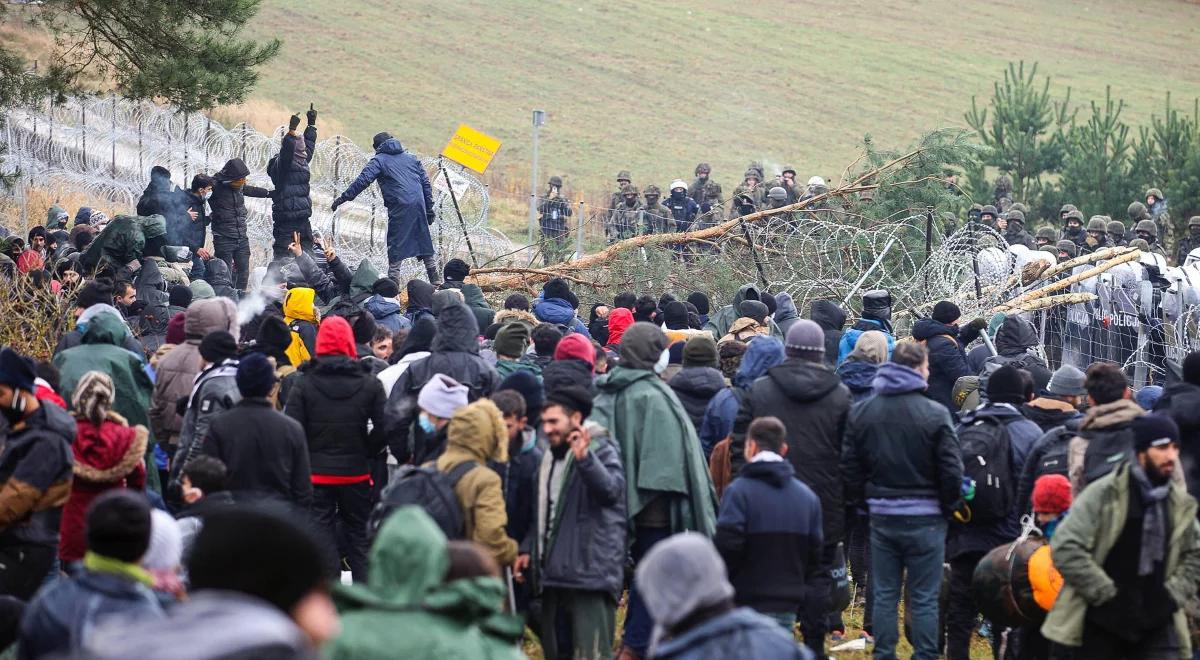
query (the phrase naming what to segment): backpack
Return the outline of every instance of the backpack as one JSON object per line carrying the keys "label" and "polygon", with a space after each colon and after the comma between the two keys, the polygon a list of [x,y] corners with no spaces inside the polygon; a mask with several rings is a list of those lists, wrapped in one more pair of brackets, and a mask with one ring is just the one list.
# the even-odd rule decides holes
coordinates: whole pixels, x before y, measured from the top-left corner
{"label": "backpack", "polygon": [[975,480],[975,494],[969,505],[972,513],[971,521],[985,523],[1006,519],[1015,506],[1016,494],[1016,481],[1013,472],[1010,444],[1006,424],[991,417],[981,417],[965,426],[959,433],[965,477]]}
{"label": "backpack", "polygon": [[1120,464],[1133,458],[1133,442],[1132,433],[1129,429],[1113,431],[1106,429],[1094,434],[1084,432],[1078,434],[1089,441],[1084,456],[1082,482],[1079,486],[1080,489],[1108,474]]}
{"label": "backpack", "polygon": [[412,505],[420,507],[428,514],[450,540],[465,538],[465,518],[460,504],[454,491],[455,486],[468,473],[480,465],[474,461],[468,461],[456,466],[447,474],[432,467],[402,466],[395,474],[380,496],[380,500],[371,513],[368,523],[368,535],[372,539],[389,515],[401,506]]}
{"label": "backpack", "polygon": [[1050,474],[1058,474],[1069,478],[1069,449],[1070,439],[1076,434],[1063,426],[1049,430],[1048,434],[1054,434],[1053,439],[1047,442],[1048,451],[1043,454],[1039,462],[1034,468],[1033,482],[1042,476]]}

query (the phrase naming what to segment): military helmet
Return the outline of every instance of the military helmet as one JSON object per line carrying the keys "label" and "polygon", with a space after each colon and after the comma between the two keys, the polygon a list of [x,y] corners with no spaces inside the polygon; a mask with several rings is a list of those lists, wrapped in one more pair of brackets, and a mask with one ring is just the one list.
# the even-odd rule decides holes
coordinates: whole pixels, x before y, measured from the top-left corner
{"label": "military helmet", "polygon": [[698,175],[702,172],[707,173],[711,173],[711,168],[709,164],[701,162],[697,165],[695,169],[695,174]]}
{"label": "military helmet", "polygon": [[562,178],[558,176],[550,176],[548,183],[549,185],[557,188],[561,188],[563,184]]}
{"label": "military helmet", "polygon": [[1027,216],[1029,212],[1026,206],[1022,203],[1018,202],[1013,202],[1009,208],[1010,211],[1014,210],[1018,210],[1023,214]]}
{"label": "military helmet", "polygon": [[981,215],[990,215],[994,218],[996,217],[998,212],[995,206],[989,204],[983,207],[982,210]]}
{"label": "military helmet", "polygon": [[1127,212],[1129,219],[1135,222],[1149,218],[1148,210],[1142,202],[1136,201],[1128,205]]}
{"label": "military helmet", "polygon": [[785,174],[791,172],[794,176],[797,173],[794,167],[790,165],[784,165],[783,169],[781,170],[781,174]]}
{"label": "military helmet", "polygon": [[1126,230],[1125,225],[1119,221],[1111,220],[1106,224],[1107,233],[1114,234],[1124,235]]}
{"label": "military helmet", "polygon": [[1156,188],[1149,188],[1143,197],[1154,196],[1158,200],[1163,200],[1164,197],[1160,189]]}
{"label": "military helmet", "polygon": [[1073,258],[1077,256],[1077,245],[1072,241],[1063,239],[1057,242],[1055,246],[1059,252],[1066,253],[1068,257]]}
{"label": "military helmet", "polygon": [[1065,218],[1065,214],[1077,210],[1076,206],[1072,204],[1064,204],[1060,210],[1060,216]]}
{"label": "military helmet", "polygon": [[1157,237],[1157,225],[1151,220],[1140,220],[1135,227],[1135,232],[1145,232],[1153,237]]}
{"label": "military helmet", "polygon": [[651,184],[646,187],[643,191],[643,194],[648,197],[651,196],[661,196],[661,191],[659,187],[655,185]]}
{"label": "military helmet", "polygon": [[618,182],[622,181],[631,182],[631,172],[627,170],[623,170],[618,173],[616,179]]}
{"label": "military helmet", "polygon": [[754,169],[747,169],[744,174],[744,179],[754,178],[757,181],[761,181],[761,177],[758,170]]}
{"label": "military helmet", "polygon": [[970,206],[969,212],[974,211],[976,211],[982,213],[983,209],[983,208],[982,204],[975,203]]}
{"label": "military helmet", "polygon": [[1011,209],[1005,214],[1005,219],[1010,222],[1015,222],[1024,224],[1025,216],[1021,210]]}
{"label": "military helmet", "polygon": [[1200,216],[1192,216],[1188,221],[1188,227],[1200,226]]}
{"label": "military helmet", "polygon": [[1147,241],[1140,239],[1135,239],[1129,243],[1129,247],[1135,248],[1139,250],[1145,251],[1149,251],[1150,247]]}
{"label": "military helmet", "polygon": [[1036,233],[1036,239],[1046,239],[1052,243],[1058,240],[1058,233],[1054,228],[1047,226],[1043,226],[1038,229]]}
{"label": "military helmet", "polygon": [[787,191],[783,187],[775,186],[768,191],[768,198],[775,201],[787,200]]}
{"label": "military helmet", "polygon": [[1073,209],[1068,211],[1066,217],[1065,215],[1064,221],[1068,221],[1073,219],[1077,221],[1082,225],[1084,221],[1083,213],[1077,209]]}
{"label": "military helmet", "polygon": [[1090,232],[1094,231],[1104,233],[1107,231],[1107,224],[1105,220],[1102,216],[1096,215],[1090,218],[1087,224],[1086,231]]}
{"label": "military helmet", "polygon": [[631,195],[638,195],[639,193],[638,188],[629,183],[621,185],[621,192],[622,196]]}
{"label": "military helmet", "polygon": [[1055,256],[1057,260],[1058,254],[1058,250],[1055,245],[1050,244],[1046,244],[1037,249],[1038,251],[1045,252]]}

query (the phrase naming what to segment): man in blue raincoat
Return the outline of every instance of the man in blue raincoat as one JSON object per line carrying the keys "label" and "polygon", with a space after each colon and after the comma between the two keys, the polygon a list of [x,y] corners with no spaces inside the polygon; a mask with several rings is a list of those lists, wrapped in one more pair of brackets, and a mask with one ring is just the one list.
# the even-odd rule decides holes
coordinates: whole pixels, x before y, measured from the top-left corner
{"label": "man in blue raincoat", "polygon": [[377,181],[388,213],[387,247],[389,264],[387,275],[401,282],[401,264],[406,258],[416,257],[424,263],[431,284],[440,284],[440,275],[429,230],[435,219],[430,181],[419,160],[406,152],[398,139],[385,132],[374,135],[373,144],[376,153],[353,183],[333,202],[332,209],[336,211],[339,206],[354,199],[373,182]]}

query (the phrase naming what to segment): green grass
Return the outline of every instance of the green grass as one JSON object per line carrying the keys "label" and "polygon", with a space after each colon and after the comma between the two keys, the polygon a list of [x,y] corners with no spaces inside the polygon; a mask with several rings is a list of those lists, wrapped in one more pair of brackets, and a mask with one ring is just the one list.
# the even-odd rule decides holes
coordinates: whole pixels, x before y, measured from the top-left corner
{"label": "green grass", "polygon": [[536,107],[550,112],[542,134],[543,172],[563,173],[574,190],[607,190],[619,169],[630,168],[638,185],[689,177],[697,161],[709,161],[728,194],[751,159],[763,159],[769,171],[785,163],[795,165],[804,179],[813,174],[836,178],[855,155],[865,133],[887,146],[903,146],[928,129],[961,124],[972,95],[986,97],[1010,60],[1038,61],[1060,90],[1072,86],[1074,100],[1103,99],[1106,84],[1127,101],[1126,120],[1140,123],[1162,107],[1166,90],[1182,105],[1200,94],[1200,5],[1182,0],[1138,0],[955,2],[936,0],[896,3],[856,0],[835,3],[723,2],[719,0],[672,2],[529,0],[460,0],[456,2],[360,0],[266,0],[251,34],[283,38],[282,54],[265,69],[256,94],[300,111],[311,100],[342,123],[351,137],[366,145],[374,132],[387,128],[419,152],[437,153],[461,121],[505,140],[495,166],[508,175],[509,185],[524,190],[530,152],[530,111]]}

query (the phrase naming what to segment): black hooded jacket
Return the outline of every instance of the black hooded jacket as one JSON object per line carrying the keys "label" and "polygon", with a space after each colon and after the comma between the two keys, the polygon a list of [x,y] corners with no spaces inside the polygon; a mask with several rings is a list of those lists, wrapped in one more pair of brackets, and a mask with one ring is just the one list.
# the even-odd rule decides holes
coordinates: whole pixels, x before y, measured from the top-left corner
{"label": "black hooded jacket", "polygon": [[234,290],[231,272],[228,264],[223,259],[211,259],[206,262],[206,271],[204,279],[211,285],[214,291],[215,295],[229,298],[236,301],[238,300],[237,290]]}
{"label": "black hooded jacket", "polygon": [[1029,372],[1038,388],[1044,388],[1049,381],[1051,374],[1043,359],[1028,351],[1041,344],[1037,332],[1032,323],[1017,316],[1008,316],[997,331],[994,342],[998,355],[988,358],[987,363],[1008,364]]}
{"label": "black hooded jacket", "polygon": [[[382,384],[371,372],[367,365],[344,355],[317,356],[300,367],[301,377],[293,384],[284,412],[301,424],[306,435],[312,475],[319,476],[355,477],[370,474],[368,459],[378,454],[383,448],[383,407],[385,401]],[[368,420],[374,426],[368,434]]]}
{"label": "black hooded jacket", "polygon": [[962,328],[945,324],[930,318],[917,320],[912,329],[912,337],[917,340],[926,342],[929,358],[930,375],[928,380],[929,386],[927,391],[930,398],[946,406],[948,410],[953,411],[957,409],[953,402],[953,388],[958,379],[972,374],[968,367],[964,347],[978,338],[979,330],[968,326]]}
{"label": "black hooded jacket", "polygon": [[249,176],[250,171],[241,159],[234,158],[228,161],[222,169],[215,176],[215,185],[209,203],[212,233],[215,241],[248,241],[246,225],[248,212],[244,201],[244,197],[263,198],[271,197],[271,193],[265,189],[247,184],[237,189],[231,183]]}
{"label": "black hooded jacket", "polygon": [[817,323],[823,329],[825,340],[825,363],[831,366],[836,365],[839,349],[847,316],[846,312],[834,302],[826,300],[818,300],[812,302],[810,306],[810,319]]}
{"label": "black hooded jacket", "polygon": [[695,429],[698,433],[702,423],[705,411],[709,403],[716,394],[725,387],[725,381],[721,371],[711,367],[684,367],[669,381],[669,385],[682,403]]}
{"label": "black hooded jacket", "polygon": [[300,136],[288,134],[283,137],[280,154],[272,161],[273,166],[268,172],[275,186],[272,208],[272,219],[275,224],[297,225],[308,221],[312,212],[312,205],[310,195],[310,173],[309,166],[315,150],[316,134],[316,127],[310,125],[305,129],[302,141]]}
{"label": "black hooded jacket", "polygon": [[[746,431],[754,418],[774,416],[781,420],[787,430],[788,453],[786,457],[795,470],[795,476],[811,488],[822,501],[824,541],[827,546],[842,540],[844,535],[844,484],[839,468],[844,430],[851,400],[849,391],[834,372],[825,365],[789,357],[781,364],[770,369],[753,383],[743,399],[733,426],[731,457],[740,457],[744,449]],[[744,459],[733,465],[736,476]]]}
{"label": "black hooded jacket", "polygon": [[478,328],[474,313],[464,304],[460,303],[444,308],[437,319],[437,332],[431,346],[431,355],[411,364],[399,378],[392,390],[387,403],[385,424],[389,447],[397,461],[403,464],[415,457],[420,459],[418,463],[437,458],[426,454],[424,434],[414,424],[420,411],[417,402],[420,389],[437,374],[443,374],[468,387],[468,400],[472,401],[491,395],[499,381],[496,371],[479,353]]}

